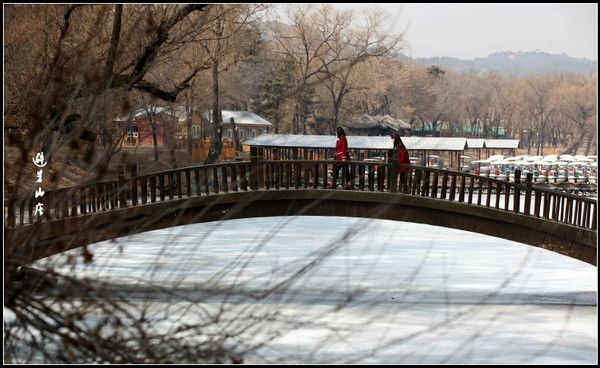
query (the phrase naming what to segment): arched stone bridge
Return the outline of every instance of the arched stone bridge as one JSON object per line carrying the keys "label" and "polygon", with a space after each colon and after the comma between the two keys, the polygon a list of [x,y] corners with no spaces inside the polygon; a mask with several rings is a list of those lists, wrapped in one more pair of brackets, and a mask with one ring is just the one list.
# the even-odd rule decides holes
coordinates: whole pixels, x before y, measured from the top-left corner
{"label": "arched stone bridge", "polygon": [[33,215],[34,198],[10,199],[5,201],[5,267],[21,265],[70,249],[101,241],[151,230],[193,223],[241,218],[288,215],[345,216],[397,220],[435,225],[486,234],[543,248],[595,265],[597,261],[597,204],[595,200],[534,187],[530,174],[522,181],[518,172],[514,183],[453,171],[406,165],[409,171],[402,182],[396,173],[397,164],[364,162],[346,162],[350,180],[346,182],[345,177],[338,180],[334,161],[266,161],[240,162],[197,166],[138,176],[135,167],[128,179],[122,172],[117,180],[47,192],[44,196],[45,212],[42,217]]}

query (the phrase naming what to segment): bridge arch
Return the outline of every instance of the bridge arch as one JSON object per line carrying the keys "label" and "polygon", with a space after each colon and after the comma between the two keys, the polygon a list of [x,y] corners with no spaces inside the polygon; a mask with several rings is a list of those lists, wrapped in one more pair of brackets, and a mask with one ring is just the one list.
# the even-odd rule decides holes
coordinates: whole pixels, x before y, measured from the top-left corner
{"label": "bridge arch", "polygon": [[71,249],[97,242],[148,231],[188,224],[230,219],[293,215],[361,217],[365,218],[394,220],[426,224],[480,233],[547,249],[591,264],[596,265],[597,245],[596,232],[592,230],[492,208],[399,193],[312,189],[284,189],[286,190],[230,192],[178,199],[72,217],[11,229],[9,236],[11,244],[20,244],[19,263],[23,264]]}

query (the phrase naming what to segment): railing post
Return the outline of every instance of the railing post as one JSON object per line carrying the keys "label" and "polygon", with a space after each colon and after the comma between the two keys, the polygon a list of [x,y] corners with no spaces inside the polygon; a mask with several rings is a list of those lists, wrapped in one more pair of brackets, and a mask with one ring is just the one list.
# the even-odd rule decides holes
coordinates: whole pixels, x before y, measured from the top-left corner
{"label": "railing post", "polygon": [[[312,166],[308,163],[306,162],[301,165],[303,165],[304,177],[304,189],[308,189],[309,188],[310,170],[310,166]],[[305,154],[306,156],[306,152],[305,150]]]}
{"label": "railing post", "polygon": [[[530,215],[531,202],[532,184],[533,174],[531,173],[526,174],[525,193],[524,214],[529,215]],[[516,181],[516,176],[515,179]]]}
{"label": "railing post", "polygon": [[[332,182],[331,189],[336,189],[337,187],[337,180],[339,176],[337,163],[336,165],[334,162],[332,169]],[[342,170],[343,171],[343,167]],[[342,173],[343,176],[343,172]]]}
{"label": "railing post", "polygon": [[176,182],[175,184],[176,184],[175,190],[179,198],[182,198],[182,172],[178,170],[174,174]]}
{"label": "railing post", "polygon": [[119,165],[118,168],[118,192],[119,204],[119,208],[122,208],[127,206],[126,196],[125,179],[125,166],[123,165]]}
{"label": "railing post", "polygon": [[534,211],[533,215],[537,217],[540,217],[541,198],[542,193],[538,191],[534,191],[535,196],[534,201]]}
{"label": "railing post", "polygon": [[414,179],[411,184],[411,187],[409,191],[409,194],[415,195],[419,195],[419,189],[421,177],[421,170],[415,168],[414,171]]}
{"label": "railing post", "polygon": [[213,192],[213,193],[218,194],[219,192],[219,185],[218,168],[215,166],[212,167]]}
{"label": "railing post", "polygon": [[573,207],[573,202],[572,198],[568,198],[567,200],[566,207],[566,222],[567,224],[571,224],[572,222],[572,214],[573,210],[572,205]]}
{"label": "railing post", "polygon": [[201,183],[200,172],[199,168],[196,167],[194,170],[195,186],[196,192],[196,196],[200,196],[202,194],[201,191]]}
{"label": "railing post", "polygon": [[86,197],[86,189],[87,188],[83,187],[79,189],[80,197],[80,210],[81,214],[87,214],[87,206],[88,200]]}
{"label": "railing post", "polygon": [[15,227],[16,223],[15,209],[15,202],[13,198],[8,199],[8,205],[7,214],[8,216],[7,227]]}
{"label": "railing post", "polygon": [[447,185],[448,174],[445,170],[443,173],[442,181],[441,196],[440,198],[442,199],[446,199]]}
{"label": "railing post", "polygon": [[393,193],[397,192],[397,177],[398,162],[396,159],[398,156],[398,151],[395,149],[391,150],[388,150],[388,163],[391,163],[390,172],[390,178],[391,182],[389,186],[390,192],[394,192]]}
{"label": "railing post", "polygon": [[500,196],[502,187],[502,185],[500,181],[497,181],[496,190],[495,208],[498,209],[499,209]]}
{"label": "railing post", "polygon": [[[264,165],[265,181],[265,189],[268,190],[272,187],[274,186],[274,180],[273,182],[274,172],[274,167],[273,163],[269,163]],[[252,166],[249,166],[249,172],[253,171],[252,170]]]}
{"label": "railing post", "polygon": [[[61,216],[59,217],[62,218],[69,217],[69,196],[67,191],[65,191],[62,200]],[[21,204],[21,225],[23,225],[23,204]],[[106,209],[108,209],[108,202],[106,205]],[[107,193],[108,195],[108,190]]]}
{"label": "railing post", "polygon": [[513,205],[515,214],[520,212],[520,186],[521,170],[515,170],[515,172],[514,177],[515,177],[514,181],[515,185],[514,190],[514,198]]}
{"label": "railing post", "polygon": [[[77,199],[76,192],[77,191],[73,190],[71,192],[71,215],[69,216],[77,216],[77,211],[78,203]],[[114,209],[117,206],[113,206]],[[117,195],[118,197],[118,193],[117,191]],[[30,220],[31,222],[31,218],[29,218]],[[115,201],[117,200],[116,198]]]}
{"label": "railing post", "polygon": [[313,171],[313,176],[312,174],[313,182],[313,189],[318,189],[319,181],[319,164],[317,163],[313,164],[312,163]]}
{"label": "railing post", "polygon": [[427,197],[429,196],[429,192],[431,176],[431,173],[428,168],[423,170],[423,183],[422,196]]}
{"label": "railing post", "polygon": [[594,230],[598,229],[597,228],[597,204],[593,204],[592,209],[592,219],[591,228]]}
{"label": "railing post", "polygon": [[221,180],[222,182],[221,187],[223,191],[227,193],[229,191],[228,180],[228,171],[227,169],[228,165],[222,165],[221,168]]}
{"label": "railing post", "polygon": [[[472,205],[474,187],[474,183],[475,179],[473,176],[469,176],[469,187],[468,191],[469,191],[468,199],[468,203]],[[466,175],[465,178],[466,180]]]}
{"label": "railing post", "polygon": [[559,221],[559,214],[560,200],[560,196],[557,194],[553,196],[552,207],[552,217],[554,221]]}
{"label": "railing post", "polygon": [[477,204],[480,205],[481,205],[482,200],[483,184],[482,176],[479,176],[478,179],[478,193]]}
{"label": "railing post", "polygon": [[[509,175],[506,175],[506,180],[505,178],[506,183],[504,187],[505,187],[505,204],[504,209],[505,211],[509,211],[509,205],[511,192],[511,188],[510,179]],[[513,202],[513,208],[514,206],[514,200]],[[514,190],[513,193],[514,195]]]}
{"label": "railing post", "polygon": [[28,208],[28,215],[29,223],[32,224],[34,223],[33,214],[33,204],[34,200],[32,197],[29,201]]}
{"label": "railing post", "polygon": [[452,174],[451,181],[449,199],[450,201],[454,201],[455,198],[456,186],[457,175],[456,174]]}
{"label": "railing post", "polygon": [[210,194],[209,179],[210,174],[209,173],[209,169],[204,169],[202,170],[203,176],[202,174],[203,179],[203,183],[205,190],[205,194],[208,195]]}
{"label": "railing post", "polygon": [[156,201],[156,179],[154,176],[150,176],[152,177],[149,177],[150,185],[150,197],[151,203],[155,203]]}
{"label": "railing post", "polygon": [[[285,177],[284,184],[285,188],[288,189],[293,186],[293,172],[294,164],[290,162],[283,163],[284,167],[284,179]],[[290,156],[290,160],[293,160],[293,149],[290,149],[290,153],[289,151]]]}
{"label": "railing post", "polygon": [[132,163],[130,167],[131,177],[131,198],[133,206],[137,205],[138,200],[137,189],[137,184],[138,166],[136,163]]}
{"label": "railing post", "polygon": [[166,197],[165,191],[165,187],[164,174],[159,174],[158,179],[160,192],[159,193],[160,200],[161,202],[165,200],[165,195]]}
{"label": "railing post", "polygon": [[186,184],[186,193],[188,197],[191,197],[192,193],[191,178],[191,170],[185,170]]}
{"label": "railing post", "polygon": [[235,163],[233,166],[232,164],[230,168],[231,184],[231,189],[236,192],[238,191],[238,183],[236,166]]}
{"label": "railing post", "polygon": [[384,183],[386,174],[385,172],[386,166],[382,165],[378,165],[377,167],[378,177],[378,183],[377,183],[379,192],[380,191],[384,191]]}
{"label": "railing post", "polygon": [[[301,174],[302,173],[301,166],[300,164],[295,164],[293,165],[294,177],[294,187],[295,189],[299,189],[300,188]],[[298,152],[294,153],[297,154],[297,153]]]}
{"label": "railing post", "polygon": [[359,181],[359,188],[360,190],[364,190],[365,184],[365,166],[363,165],[359,165],[358,169]]}
{"label": "railing post", "polygon": [[464,202],[465,193],[466,181],[466,176],[462,173],[460,173],[459,176],[461,181],[459,189],[459,202],[462,203]]}
{"label": "railing post", "polygon": [[140,180],[141,194],[141,203],[143,204],[147,204],[148,190],[147,178],[145,177]]}
{"label": "railing post", "polygon": [[246,177],[246,164],[242,164],[241,166],[240,164],[240,177],[241,183],[240,182],[241,187],[241,190],[247,191],[248,189],[248,185]]}
{"label": "railing post", "polygon": [[258,190],[261,181],[260,178],[260,165],[263,160],[264,150],[262,147],[251,147],[250,156],[251,163],[250,180],[250,186],[252,190]]}

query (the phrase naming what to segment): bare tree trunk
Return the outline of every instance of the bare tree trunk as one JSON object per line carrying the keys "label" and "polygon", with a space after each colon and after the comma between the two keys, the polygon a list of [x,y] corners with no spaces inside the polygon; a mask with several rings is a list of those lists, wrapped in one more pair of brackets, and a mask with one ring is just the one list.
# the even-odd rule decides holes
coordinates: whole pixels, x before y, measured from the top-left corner
{"label": "bare tree trunk", "polygon": [[302,130],[304,135],[308,134],[307,133],[307,125],[308,109],[308,105],[306,104],[304,104],[303,108],[302,124]]}
{"label": "bare tree trunk", "polygon": [[191,117],[188,116],[187,121],[187,145],[188,157],[191,162],[192,159],[193,139],[192,136],[192,121]]}
{"label": "bare tree trunk", "polygon": [[[597,134],[596,130],[594,130],[594,134],[593,136],[588,138],[585,150],[584,155],[588,156],[590,153],[591,146],[593,141],[595,141]],[[596,153],[595,153],[596,155],[598,154]]]}
{"label": "bare tree trunk", "polygon": [[[585,134],[585,129],[583,129],[580,125],[579,133],[577,139],[574,139],[570,145],[565,149],[564,154],[566,154],[575,155],[577,152],[580,146],[583,141]],[[588,141],[588,150],[589,148],[589,139]]]}
{"label": "bare tree trunk", "polygon": [[[579,148],[581,142],[580,140],[576,140],[572,142],[563,153],[564,154],[568,154],[572,155],[576,154],[576,153]],[[583,139],[583,137],[581,136],[579,137]]]}
{"label": "bare tree trunk", "polygon": [[597,131],[598,130],[594,129],[593,144],[594,149],[593,151],[596,156],[598,153],[597,141],[598,137],[597,136]]}
{"label": "bare tree trunk", "polygon": [[291,127],[291,134],[296,134],[296,126],[299,122],[299,105],[297,100],[296,99],[294,106],[294,113],[292,118]]}
{"label": "bare tree trunk", "polygon": [[341,106],[341,100],[337,100],[333,105],[333,119],[330,128],[330,134],[335,134],[338,125],[339,119],[339,113]]}
{"label": "bare tree trunk", "polygon": [[186,122],[187,126],[187,143],[188,157],[190,161],[192,160],[193,142],[192,132],[193,118],[193,108],[194,104],[193,95],[193,90],[191,96],[188,95],[189,99],[186,97],[187,104],[186,108],[187,116]]}
{"label": "bare tree trunk", "polygon": [[154,150],[154,157],[155,161],[158,161],[159,159],[158,153],[157,136],[157,130],[156,123],[154,120],[151,125],[152,130],[152,134]]}
{"label": "bare tree trunk", "polygon": [[177,167],[176,157],[175,150],[172,146],[170,149],[170,153],[171,167],[172,169],[176,169]]}
{"label": "bare tree trunk", "polygon": [[230,120],[230,122],[232,126],[232,137],[234,145],[234,149],[236,152],[241,151],[241,148],[239,143],[238,136],[235,124],[235,121],[233,117],[231,117]]}
{"label": "bare tree trunk", "polygon": [[215,59],[212,66],[213,86],[213,112],[212,114],[213,120],[210,125],[211,133],[211,143],[208,155],[204,162],[207,164],[211,164],[216,162],[222,151],[223,146],[222,141],[221,113],[219,105],[219,74],[218,70],[219,64]]}
{"label": "bare tree trunk", "polygon": [[335,134],[336,129],[337,129],[339,117],[339,111],[338,107],[334,106],[334,109],[332,122],[330,128],[330,134]]}

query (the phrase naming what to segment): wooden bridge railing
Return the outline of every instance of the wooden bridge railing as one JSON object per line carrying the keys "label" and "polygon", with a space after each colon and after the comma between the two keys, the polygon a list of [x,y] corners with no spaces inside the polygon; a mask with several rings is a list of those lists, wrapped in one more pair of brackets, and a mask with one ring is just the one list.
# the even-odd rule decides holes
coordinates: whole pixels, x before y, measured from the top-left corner
{"label": "wooden bridge railing", "polygon": [[[416,166],[400,165],[409,169],[403,182],[395,171],[400,166],[394,163],[347,161],[338,172],[338,164],[333,161],[299,161],[249,161],[187,167],[138,176],[134,167],[128,179],[122,169],[117,180],[103,182],[46,192],[42,198],[11,198],[4,201],[5,226],[9,228],[116,209],[178,199],[238,191],[260,190],[311,189],[347,189],[364,191],[395,192],[481,206],[489,207],[595,230],[597,226],[596,200],[534,187],[530,173],[523,181],[517,170],[514,183],[466,173]],[[44,216],[33,215],[35,203],[39,201],[44,203]],[[344,169],[349,173],[347,178]]]}

